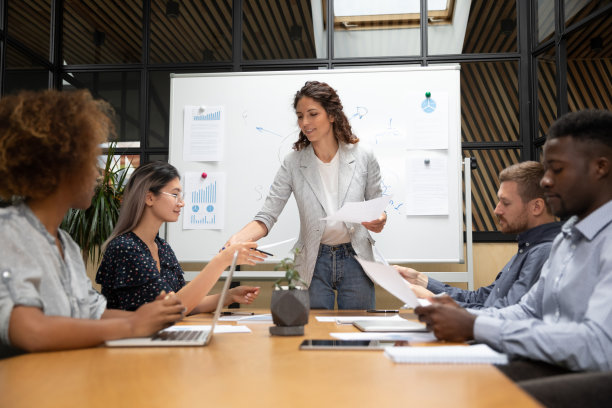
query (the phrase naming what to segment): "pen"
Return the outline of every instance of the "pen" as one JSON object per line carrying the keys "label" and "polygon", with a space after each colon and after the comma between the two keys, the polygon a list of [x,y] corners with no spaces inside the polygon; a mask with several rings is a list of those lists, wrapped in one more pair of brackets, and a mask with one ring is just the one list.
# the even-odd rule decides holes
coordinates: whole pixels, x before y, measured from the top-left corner
{"label": "pen", "polygon": [[[255,248],[253,249],[268,256],[275,256],[271,253],[267,252],[260,249]],[[227,247],[222,247],[221,251],[225,250],[226,248]]]}
{"label": "pen", "polygon": [[226,311],[222,311],[221,314],[222,315],[226,316],[231,315],[253,315],[256,313],[252,312],[238,312]]}

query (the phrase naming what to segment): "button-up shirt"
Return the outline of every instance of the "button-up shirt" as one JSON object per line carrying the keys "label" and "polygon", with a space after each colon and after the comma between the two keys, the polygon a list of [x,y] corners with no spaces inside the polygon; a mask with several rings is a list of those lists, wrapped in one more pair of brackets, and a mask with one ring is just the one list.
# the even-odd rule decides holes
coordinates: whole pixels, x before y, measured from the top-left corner
{"label": "button-up shirt", "polygon": [[462,289],[448,285],[429,277],[427,289],[435,293],[445,292],[459,303],[462,307],[477,309],[489,307],[500,308],[518,303],[521,298],[533,285],[538,280],[541,270],[549,255],[553,239],[561,231],[561,223],[555,222],[537,226],[517,235],[518,251],[510,260],[499,273],[492,284],[472,291]]}
{"label": "button-up shirt", "polygon": [[0,210],[0,306],[0,344],[9,345],[9,321],[14,306],[19,305],[40,308],[47,316],[61,316],[79,318],[99,319],[105,310],[107,300],[92,288],[91,282],[87,276],[79,247],[64,230],[58,230],[58,236],[62,245],[63,257],[60,253],[54,238],[26,204],[22,203]]}
{"label": "button-up shirt", "polygon": [[549,259],[544,266],[539,280],[517,305],[501,309],[488,309],[476,318],[474,329],[474,338],[512,356],[519,356],[559,365],[572,370],[590,370],[597,371],[612,370],[612,200],[581,220],[574,216],[567,221],[562,228],[562,233],[554,240]]}

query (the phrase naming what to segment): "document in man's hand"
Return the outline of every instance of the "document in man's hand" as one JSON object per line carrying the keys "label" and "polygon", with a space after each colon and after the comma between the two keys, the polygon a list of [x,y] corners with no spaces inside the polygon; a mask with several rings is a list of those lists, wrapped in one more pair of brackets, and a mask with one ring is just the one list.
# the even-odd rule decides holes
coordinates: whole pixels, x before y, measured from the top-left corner
{"label": "document in man's hand", "polygon": [[423,299],[418,299],[410,287],[410,284],[401,276],[397,270],[390,266],[364,260],[358,257],[356,258],[363,268],[366,274],[376,283],[403,302],[409,307],[415,307],[429,302]]}
{"label": "document in man's hand", "polygon": [[508,363],[508,359],[506,354],[500,353],[492,349],[487,344],[479,344],[468,346],[453,346],[409,347],[389,347],[385,349],[385,355],[393,361],[397,363],[430,364],[494,364],[503,365]]}

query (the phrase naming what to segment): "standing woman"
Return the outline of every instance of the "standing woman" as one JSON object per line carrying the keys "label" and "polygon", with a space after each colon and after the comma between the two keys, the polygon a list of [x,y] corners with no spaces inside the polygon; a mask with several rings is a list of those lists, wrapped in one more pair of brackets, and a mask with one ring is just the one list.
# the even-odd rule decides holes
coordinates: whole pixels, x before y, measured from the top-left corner
{"label": "standing woman", "polygon": [[[111,235],[103,247],[104,255],[96,277],[96,282],[102,285],[102,294],[106,296],[110,307],[127,310],[133,310],[155,298],[160,291],[175,292],[187,309],[187,313],[199,313],[212,311],[216,307],[219,295],[206,296],[218,279],[225,268],[231,264],[234,252],[239,251],[238,263],[252,265],[266,257],[254,249],[257,245],[253,242],[239,243],[229,246],[217,254],[193,280],[186,285],[183,275],[183,271],[172,249],[158,234],[159,230],[164,222],[176,222],[184,205],[179,174],[175,167],[165,162],[153,162],[137,168],[130,178],[124,193],[119,219]],[[239,286],[230,290],[227,303],[250,303],[258,296],[259,288]]]}
{"label": "standing woman", "polygon": [[297,243],[296,267],[304,281],[308,282],[311,308],[334,309],[336,290],[338,309],[368,309],[375,307],[375,296],[374,285],[364,272],[355,256],[368,260],[373,260],[372,246],[374,242],[368,231],[381,232],[386,222],[385,212],[376,220],[359,224],[322,221],[321,218],[334,213],[346,202],[356,202],[381,197],[381,180],[379,166],[372,152],[358,145],[359,140],[353,133],[336,91],[325,83],[310,80],[296,93],[293,104],[300,129],[299,137],[293,147],[295,151],[287,155],[275,178],[263,207],[251,222],[230,238],[227,244],[245,241],[255,241],[267,235],[279,216],[291,194],[295,195],[300,217],[300,231]]}
{"label": "standing woman", "polygon": [[1,97],[0,105],[0,196],[5,200],[13,200],[13,205],[0,211],[0,357],[15,354],[18,350],[41,351],[91,347],[112,339],[147,336],[181,319],[184,308],[177,296],[157,292],[150,303],[133,312],[106,309],[106,299],[93,289],[87,276],[79,247],[65,231],[58,229],[69,208],[86,209],[90,205],[98,177],[97,158],[101,153],[100,144],[106,141],[112,128],[109,104],[93,99],[88,91],[64,92],[49,90],[42,92],[27,92]]}

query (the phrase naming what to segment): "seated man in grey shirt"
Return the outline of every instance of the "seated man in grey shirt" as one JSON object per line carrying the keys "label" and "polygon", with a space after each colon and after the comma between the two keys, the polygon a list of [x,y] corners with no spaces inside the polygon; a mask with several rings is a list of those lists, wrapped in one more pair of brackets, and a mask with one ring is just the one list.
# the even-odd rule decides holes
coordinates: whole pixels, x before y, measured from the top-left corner
{"label": "seated man in grey shirt", "polygon": [[418,307],[414,310],[439,339],[453,341],[477,340],[520,360],[513,362],[502,370],[520,384],[524,381],[530,383],[526,388],[548,405],[553,403],[550,398],[561,398],[564,403],[575,396],[579,405],[588,406],[590,397],[600,398],[600,394],[593,395],[595,381],[589,377],[582,394],[568,383],[580,386],[577,374],[560,374],[575,371],[609,372],[596,377],[605,384],[598,388],[612,399],[612,390],[609,386],[612,376],[612,244],[612,112],[589,110],[566,114],[550,127],[543,153],[543,160],[546,171],[540,183],[546,189],[546,198],[554,214],[567,219],[561,232],[554,240],[550,255],[542,270],[540,279],[518,304],[500,309],[488,309],[471,313],[460,307],[449,297],[432,298],[432,306]]}
{"label": "seated man in grey shirt", "polygon": [[539,185],[544,172],[543,166],[539,162],[529,161],[512,165],[499,173],[500,187],[497,194],[499,201],[494,211],[499,221],[500,230],[506,234],[517,234],[518,251],[502,269],[493,283],[475,290],[466,290],[447,285],[411,268],[394,265],[403,277],[412,284],[417,296],[424,297],[445,292],[463,307],[479,309],[489,307],[501,308],[517,303],[539,278],[541,269],[549,255],[553,239],[560,231],[561,223],[554,222],[554,217],[544,199],[544,189]]}

